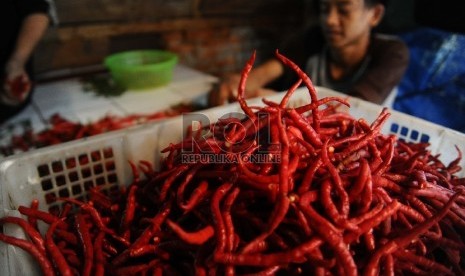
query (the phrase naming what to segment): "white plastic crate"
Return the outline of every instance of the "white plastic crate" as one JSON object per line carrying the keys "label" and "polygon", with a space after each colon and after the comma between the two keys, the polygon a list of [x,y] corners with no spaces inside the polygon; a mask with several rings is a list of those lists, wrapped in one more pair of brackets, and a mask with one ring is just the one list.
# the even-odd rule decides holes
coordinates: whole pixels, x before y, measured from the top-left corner
{"label": "white plastic crate", "polygon": [[[148,160],[156,165],[161,156],[160,151],[171,143],[181,141],[185,129],[182,116],[155,123],[144,125],[32,151],[12,156],[0,162],[0,216],[9,215],[18,215],[17,208],[21,205],[28,206],[33,199],[39,199],[39,209],[46,210],[56,208],[56,203],[50,203],[50,198],[67,196],[74,198],[85,198],[87,190],[93,186],[100,186],[106,191],[131,183],[132,174],[128,161]],[[402,139],[415,142],[422,141],[431,143],[430,149],[434,153],[441,153],[440,159],[447,164],[458,156],[454,144],[465,152],[465,135],[429,122],[391,110],[391,116],[382,129],[383,134],[395,133]],[[0,275],[33,275],[38,269],[27,254],[20,249],[0,243]],[[335,96],[347,98],[351,106],[348,110],[355,118],[363,118],[372,123],[383,107],[323,88],[317,87],[318,97]],[[201,112],[207,116],[211,123],[230,112],[242,112],[238,104],[209,109]],[[310,102],[310,98],[307,89],[298,89],[290,101],[290,106],[300,106]],[[5,227],[5,233],[18,236],[22,234],[14,227]],[[280,93],[266,98],[278,103],[284,94]],[[248,105],[262,105],[261,99],[251,99]],[[460,165],[465,168],[465,159]],[[459,175],[465,175],[463,171]]]}

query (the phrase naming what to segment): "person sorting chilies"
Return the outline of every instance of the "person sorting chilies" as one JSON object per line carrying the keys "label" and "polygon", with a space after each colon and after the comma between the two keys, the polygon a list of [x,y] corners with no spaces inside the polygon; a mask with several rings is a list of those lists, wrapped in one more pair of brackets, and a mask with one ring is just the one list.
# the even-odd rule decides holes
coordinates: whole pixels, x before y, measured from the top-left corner
{"label": "person sorting chilies", "polygon": [[[303,70],[307,73],[315,85],[324,87],[379,104],[383,103],[402,78],[408,65],[409,57],[408,49],[403,41],[394,36],[376,33],[374,29],[378,26],[384,15],[386,7],[386,1],[376,0],[317,0],[316,5],[319,24],[310,28],[301,34],[295,35],[278,51],[293,61]],[[266,95],[278,91],[282,91],[292,86],[297,80],[297,76],[274,57],[272,57],[254,68],[249,74],[246,85],[246,98]],[[211,105],[220,105],[235,99],[240,78],[239,73],[226,76],[209,94],[209,101]]]}
{"label": "person sorting chilies", "polygon": [[0,90],[0,123],[1,123],[23,110],[29,103],[32,95],[34,79],[32,59],[33,54],[36,47],[42,38],[51,22],[51,18],[49,17],[50,5],[46,0],[2,0],[0,3],[0,32],[2,36],[0,43],[0,65],[2,70]]}

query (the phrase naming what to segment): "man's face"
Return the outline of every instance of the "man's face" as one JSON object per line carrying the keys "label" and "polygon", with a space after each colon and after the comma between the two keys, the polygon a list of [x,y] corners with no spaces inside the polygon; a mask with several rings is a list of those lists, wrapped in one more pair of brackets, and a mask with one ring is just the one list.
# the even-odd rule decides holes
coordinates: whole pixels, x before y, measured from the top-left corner
{"label": "man's face", "polygon": [[374,8],[367,8],[364,4],[364,0],[320,0],[320,22],[326,39],[330,47],[339,48],[354,44],[360,40],[363,36],[368,35],[373,25]]}

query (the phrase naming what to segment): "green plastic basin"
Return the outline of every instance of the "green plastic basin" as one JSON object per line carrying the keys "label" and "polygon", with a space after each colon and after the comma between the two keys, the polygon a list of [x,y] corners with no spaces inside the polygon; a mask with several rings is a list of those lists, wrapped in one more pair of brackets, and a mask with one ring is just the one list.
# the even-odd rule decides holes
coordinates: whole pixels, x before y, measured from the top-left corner
{"label": "green plastic basin", "polygon": [[166,85],[172,80],[173,70],[178,61],[177,55],[169,51],[155,50],[132,50],[134,51],[129,51],[113,54],[105,58],[104,63],[109,70],[115,82],[120,86],[130,90],[138,90],[162,86]]}

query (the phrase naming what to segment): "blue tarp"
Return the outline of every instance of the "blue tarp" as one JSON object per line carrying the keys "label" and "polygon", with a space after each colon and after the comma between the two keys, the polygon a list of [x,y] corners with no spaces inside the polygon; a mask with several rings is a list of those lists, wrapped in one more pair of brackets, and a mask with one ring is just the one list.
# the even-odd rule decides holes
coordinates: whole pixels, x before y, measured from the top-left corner
{"label": "blue tarp", "polygon": [[436,29],[421,28],[414,31],[399,35],[408,45],[410,52],[410,64],[399,86],[398,94],[394,104],[394,109],[408,114],[425,119],[465,133],[465,34],[452,33]]}

